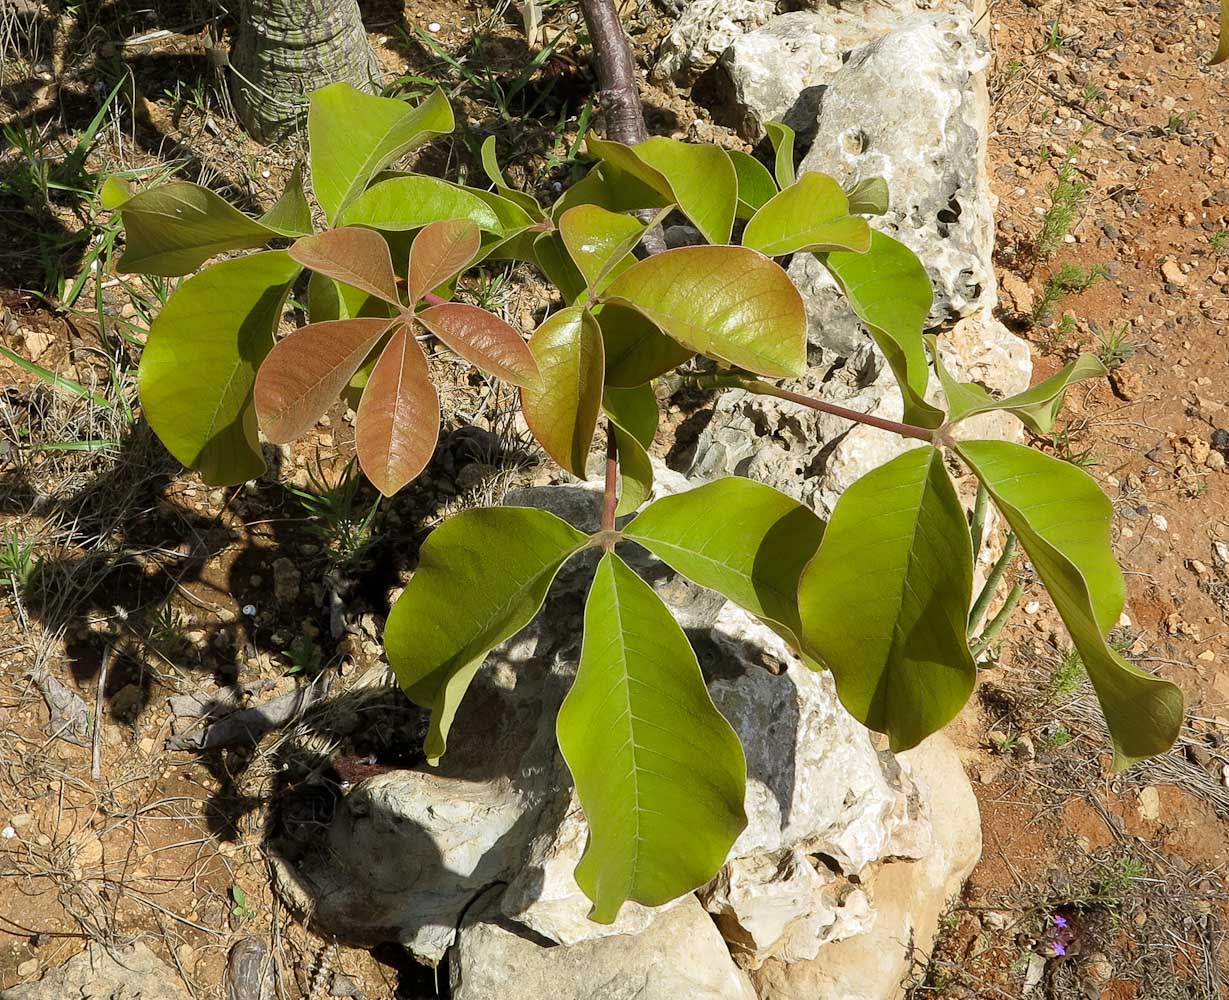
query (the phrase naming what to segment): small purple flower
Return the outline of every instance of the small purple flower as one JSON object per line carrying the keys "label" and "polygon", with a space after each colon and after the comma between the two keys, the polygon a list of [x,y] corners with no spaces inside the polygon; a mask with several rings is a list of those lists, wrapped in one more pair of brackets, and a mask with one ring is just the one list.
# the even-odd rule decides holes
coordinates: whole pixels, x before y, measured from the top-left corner
{"label": "small purple flower", "polygon": [[1061,915],[1057,914],[1052,916],[1052,920],[1055,926],[1061,928],[1067,928],[1069,925],[1067,919]]}
{"label": "small purple flower", "polygon": [[1056,941],[1052,946],[1056,956],[1064,956],[1068,953],[1066,947],[1062,942]]}

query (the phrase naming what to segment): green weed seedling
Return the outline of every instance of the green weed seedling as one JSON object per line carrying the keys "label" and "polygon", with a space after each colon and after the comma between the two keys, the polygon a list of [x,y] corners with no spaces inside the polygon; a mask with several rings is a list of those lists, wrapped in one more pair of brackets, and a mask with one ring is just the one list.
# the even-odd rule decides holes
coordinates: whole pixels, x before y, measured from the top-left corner
{"label": "green weed seedling", "polygon": [[[590,836],[575,878],[593,902],[592,920],[611,922],[627,900],[658,906],[711,879],[744,826],[745,760],[737,735],[712,703],[689,639],[660,598],[621,555],[627,542],[643,547],[694,584],[713,589],[766,622],[813,668],[830,670],[843,706],[898,751],[914,746],[953,719],[973,690],[982,608],[971,617],[974,557],[983,529],[972,530],[951,476],[960,467],[982,484],[982,513],[995,506],[1059,611],[1104,710],[1118,769],[1170,748],[1184,713],[1179,689],[1131,665],[1105,641],[1124,608],[1125,588],[1110,545],[1111,503],[1085,471],[1021,444],[959,437],[960,424],[978,414],[1006,410],[1037,436],[1049,435],[1070,384],[1107,374],[1101,360],[1086,354],[1036,386],[1003,400],[953,376],[925,327],[933,296],[925,270],[908,247],[867,224],[887,203],[884,180],[870,177],[848,191],[825,174],[794,175],[791,132],[774,125],[775,161],[769,166],[744,153],[657,137],[633,146],[586,137],[590,172],[547,207],[505,182],[490,139],[481,150],[489,187],[389,169],[405,152],[454,128],[448,101],[436,91],[416,106],[335,84],[313,94],[308,124],[313,194],[327,225],[316,232],[300,176],[262,219],[247,217],[208,190],[180,181],[135,192],[117,184],[106,191],[128,234],[121,270],[186,277],[151,324],[138,379],[144,414],[169,451],[213,485],[238,485],[264,470],[259,435],[280,443],[305,435],[340,395],[355,405],[357,465],[382,494],[392,496],[424,470],[435,446],[441,415],[424,343],[518,387],[525,421],[541,446],[566,472],[586,480],[598,424],[606,426],[602,525],[587,533],[538,508],[469,508],[443,521],[424,541],[417,569],[385,623],[385,653],[407,695],[432,713],[424,753],[438,763],[459,703],[489,652],[537,615],[560,568],[584,551],[600,553],[588,593],[577,673],[557,719],[557,742],[574,778]],[[849,487],[827,520],[773,488],[735,476],[655,500],[649,449],[660,418],[652,383],[701,355],[713,365],[685,372],[698,386],[743,388],[874,425],[914,445]],[[903,396],[900,421],[848,411],[780,385],[807,369],[805,303],[779,261],[805,252],[831,274],[886,359]],[[458,276],[504,259],[535,265],[563,300],[529,337],[480,307],[451,301]],[[636,258],[643,234],[673,211],[687,218],[707,242]],[[309,323],[276,340],[286,295],[306,271]],[[942,408],[925,395],[933,369],[944,392]]]}

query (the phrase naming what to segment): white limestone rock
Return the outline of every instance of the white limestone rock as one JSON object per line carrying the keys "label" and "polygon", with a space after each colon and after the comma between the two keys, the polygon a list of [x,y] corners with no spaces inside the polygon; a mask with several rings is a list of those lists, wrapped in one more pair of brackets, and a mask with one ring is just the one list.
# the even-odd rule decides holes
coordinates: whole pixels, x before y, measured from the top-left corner
{"label": "white limestone rock", "polygon": [[776,5],[775,0],[692,0],[684,9],[673,27],[661,44],[651,75],[658,80],[672,79],[680,83],[691,83],[712,66],[733,41],[747,31],[761,26],[773,16]]}
{"label": "white limestone rock", "polygon": [[747,975],[735,965],[715,925],[693,896],[687,896],[680,904],[662,914],[643,933],[600,937],[568,948],[548,945],[499,915],[494,907],[467,917],[450,960],[452,1000],[684,1000],[757,1000]]}
{"label": "white limestone rock", "polygon": [[712,913],[737,963],[744,968],[755,969],[772,956],[787,962],[814,959],[823,944],[865,931],[873,921],[865,891],[817,865],[795,848],[782,856],[754,855],[729,862],[711,883],[697,893],[708,911]]}
{"label": "white limestone rock", "polygon": [[[890,191],[890,211],[871,224],[902,241],[917,253],[931,277],[936,296],[929,322],[933,327],[994,305],[996,286],[991,257],[993,246],[993,199],[985,166],[986,107],[984,73],[989,58],[987,46],[968,13],[958,8],[952,13],[918,14],[884,36],[849,53],[843,66],[830,80],[820,102],[815,139],[799,170],[828,173],[847,186],[870,177],[883,176]],[[853,353],[866,337],[831,277],[811,254],[795,254],[789,273],[806,297],[811,340],[814,344],[844,357]]]}

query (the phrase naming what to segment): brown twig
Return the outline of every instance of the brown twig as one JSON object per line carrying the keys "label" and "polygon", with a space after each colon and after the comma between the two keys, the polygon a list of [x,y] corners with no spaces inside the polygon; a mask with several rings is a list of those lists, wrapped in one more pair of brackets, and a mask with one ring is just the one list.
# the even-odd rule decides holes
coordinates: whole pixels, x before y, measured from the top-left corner
{"label": "brown twig", "polygon": [[[603,532],[613,532],[615,528],[615,515],[617,503],[618,458],[616,437],[614,429],[608,420],[607,427],[607,448],[605,468],[605,478],[601,527]],[[605,547],[611,548],[613,543]]]}
{"label": "brown twig", "polygon": [[[600,92],[599,97],[606,116],[606,134],[608,139],[630,145],[645,141],[648,136],[637,80],[635,61],[613,0],[581,0],[581,7],[590,36],[594,54],[594,64]],[[642,244],[647,254],[656,254],[666,249],[661,226],[654,226],[644,232]],[[651,217],[651,210],[645,210],[644,218]]]}
{"label": "brown twig", "polygon": [[805,395],[756,379],[739,381],[738,386],[750,392],[777,397],[817,410],[835,415],[854,422],[870,425],[899,435],[932,443],[936,440],[936,431],[863,413]]}
{"label": "brown twig", "polygon": [[101,780],[101,737],[105,686],[110,666],[114,653],[114,645],[108,645],[104,651],[97,680],[97,685],[92,737],[91,779],[96,782]]}

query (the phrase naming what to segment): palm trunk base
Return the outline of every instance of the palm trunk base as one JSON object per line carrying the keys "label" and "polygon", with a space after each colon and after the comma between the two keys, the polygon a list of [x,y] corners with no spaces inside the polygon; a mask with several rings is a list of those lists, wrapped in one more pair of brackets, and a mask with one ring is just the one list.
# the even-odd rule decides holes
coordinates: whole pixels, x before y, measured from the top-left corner
{"label": "palm trunk base", "polygon": [[233,96],[239,119],[253,137],[264,142],[276,140],[297,129],[305,118],[308,96],[313,90],[341,80],[363,90],[374,91],[379,72],[355,0],[243,0],[238,36],[230,56]]}

